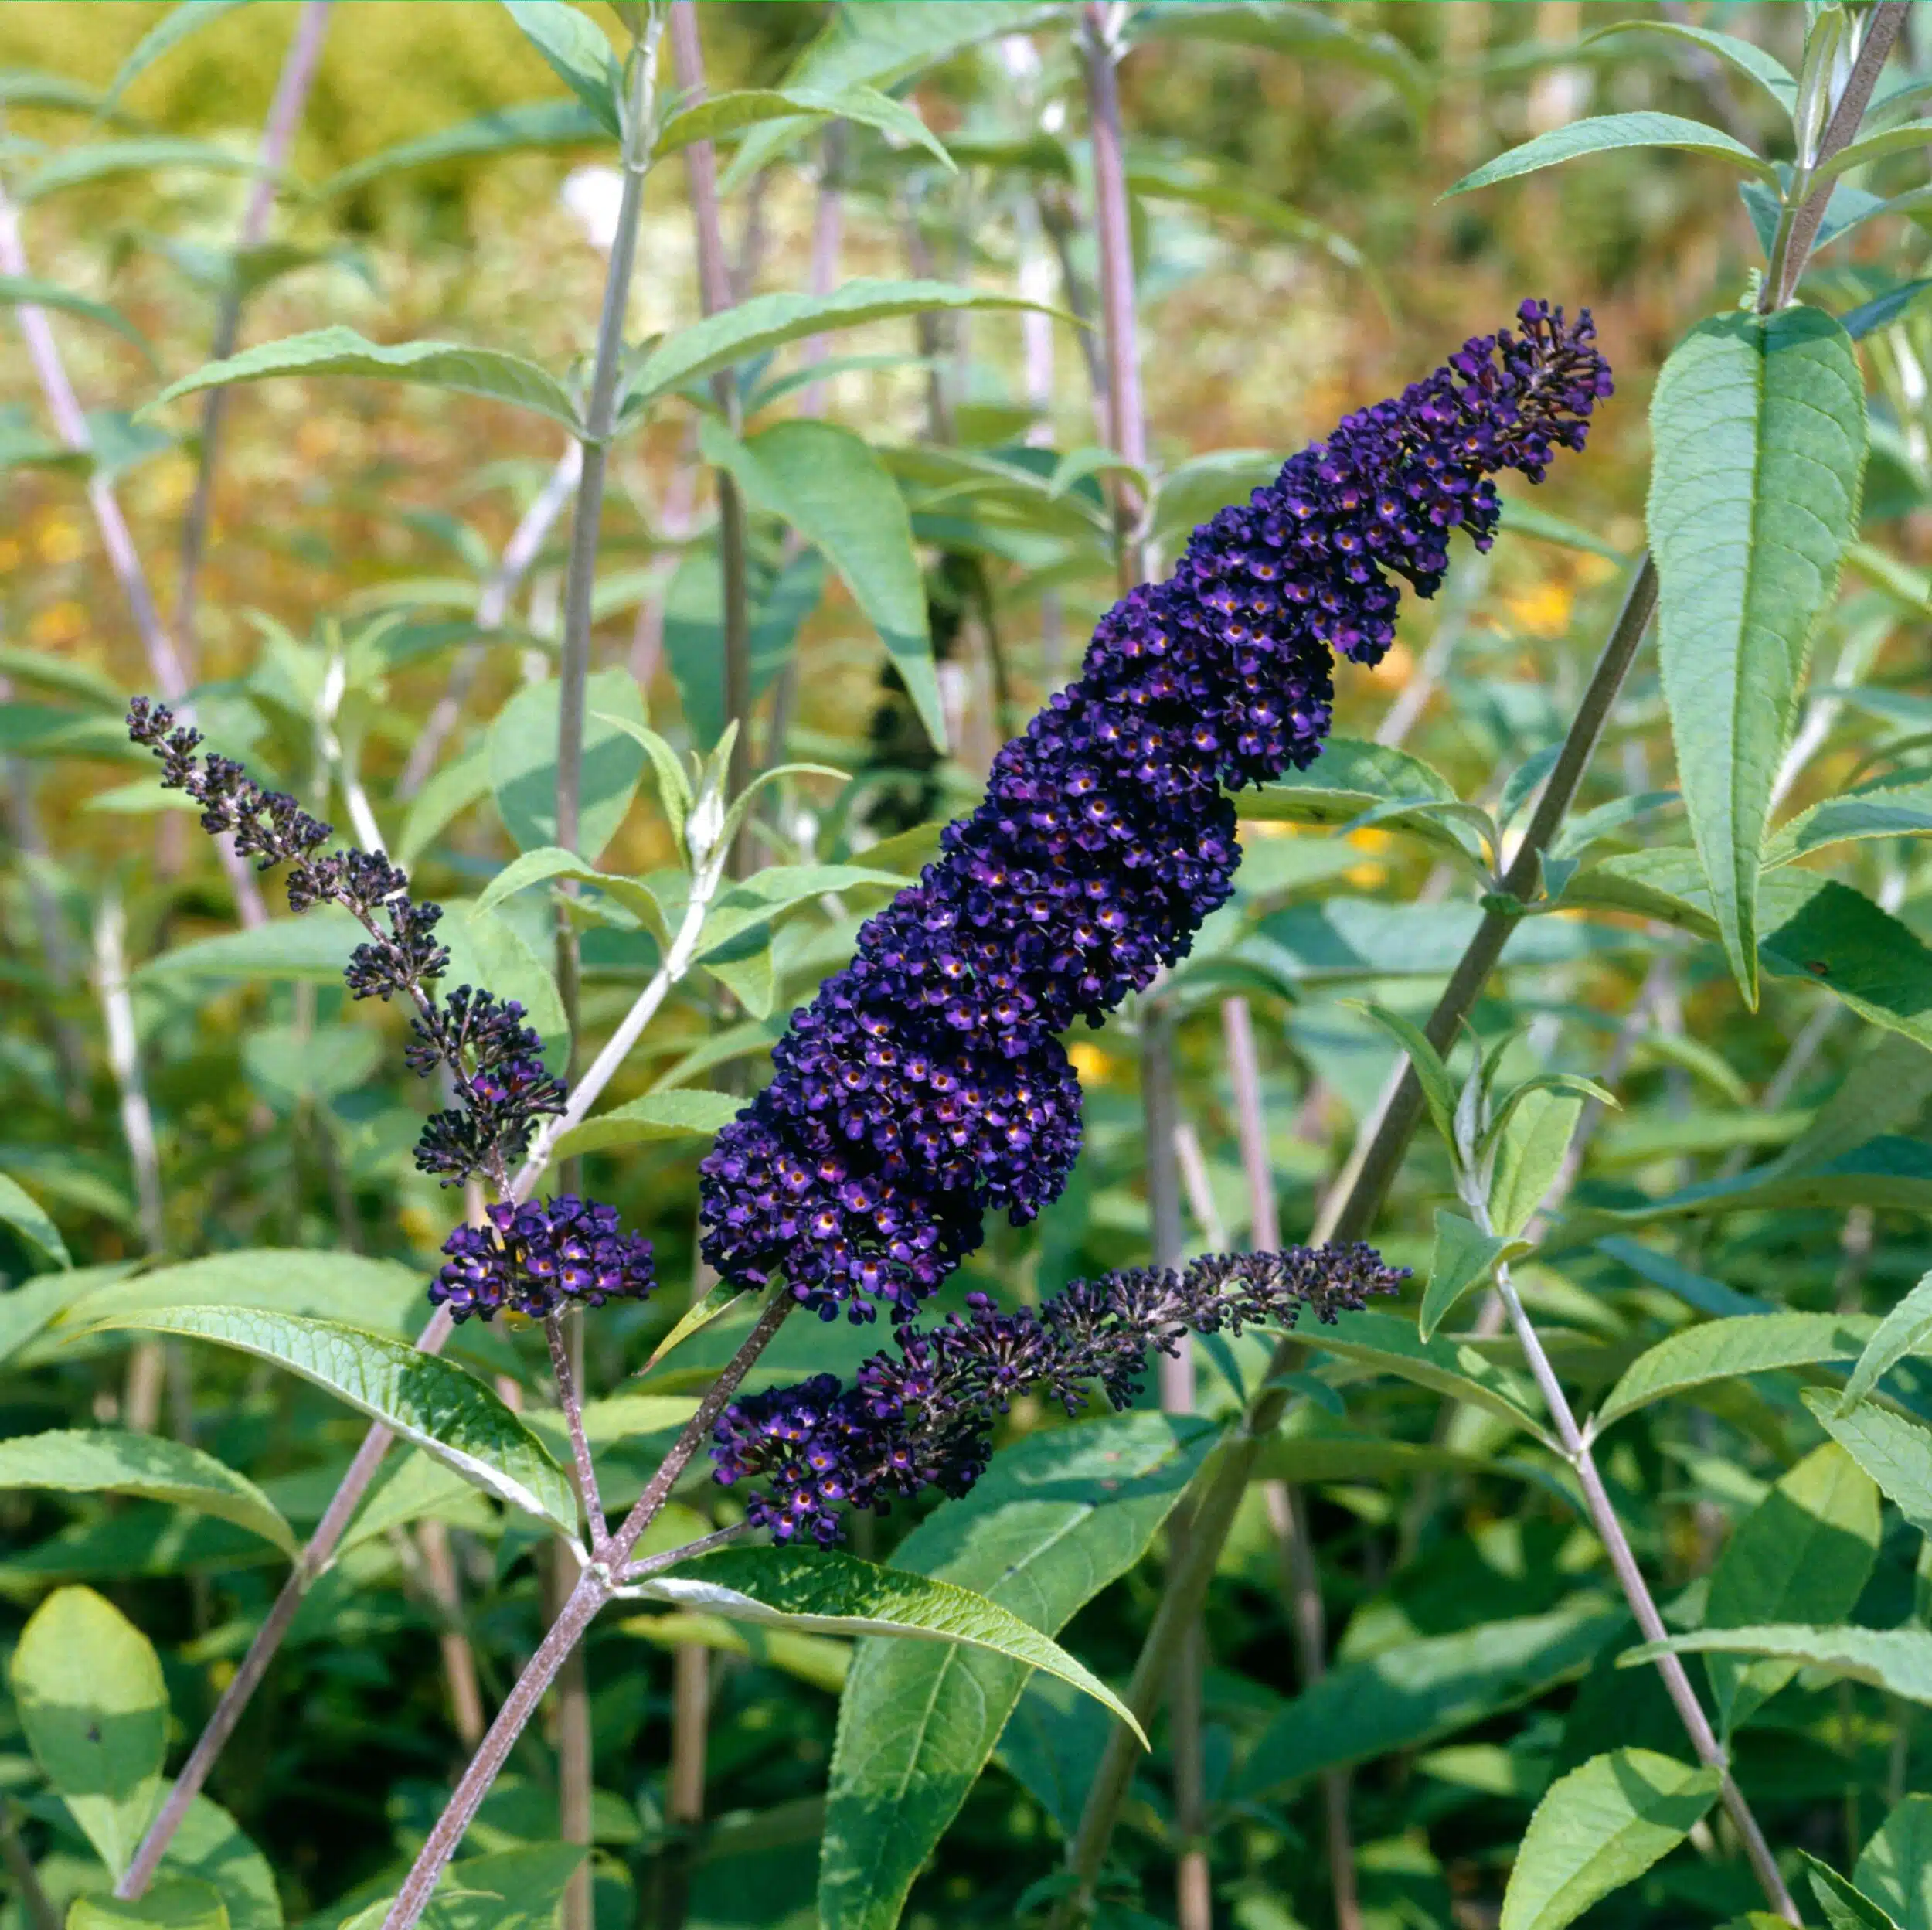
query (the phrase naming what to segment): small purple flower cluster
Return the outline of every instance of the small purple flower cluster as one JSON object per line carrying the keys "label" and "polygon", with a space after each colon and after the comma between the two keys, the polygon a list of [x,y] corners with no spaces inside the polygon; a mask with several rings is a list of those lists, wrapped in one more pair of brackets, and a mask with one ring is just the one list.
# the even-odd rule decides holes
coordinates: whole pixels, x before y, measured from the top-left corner
{"label": "small purple flower cluster", "polygon": [[1526,301],[1517,329],[1477,339],[1401,397],[1360,411],[1287,464],[1277,481],[1198,529],[1168,580],[1134,590],[1100,621],[1081,673],[995,758],[984,802],[944,832],[941,857],[862,931],[853,962],[826,982],[774,1050],[774,1080],[722,1135],[700,1168],[704,1256],[725,1278],[757,1285],[781,1270],[791,1293],[825,1317],[870,1320],[882,1301],[903,1321],[978,1242],[989,1210],[1024,1224],[1061,1190],[1080,1146],[1080,1086],[1056,1035],[1082,1016],[1091,1025],[1185,954],[1202,921],[1229,897],[1240,853],[1230,789],[1267,781],[1315,757],[1329,727],[1333,653],[1373,665],[1393,642],[1399,575],[1426,596],[1440,584],[1451,528],[1488,547],[1500,512],[1491,473],[1514,468],[1536,482],[1558,448],[1580,448],[1594,404],[1611,388],[1590,318]]}
{"label": "small purple flower cluster", "polygon": [[1114,1408],[1128,1407],[1141,1391],[1150,1347],[1172,1354],[1185,1333],[1213,1333],[1270,1321],[1291,1327],[1304,1305],[1331,1323],[1342,1310],[1361,1309],[1370,1295],[1394,1291],[1406,1271],[1386,1267],[1369,1247],[1358,1244],[1200,1258],[1181,1271],[1133,1269],[1072,1285],[1039,1309],[1001,1312],[984,1294],[968,1295],[969,1312],[926,1330],[902,1324],[894,1333],[897,1351],[869,1358],[849,1389],[829,1374],[739,1400],[716,1423],[712,1452],[720,1483],[760,1479],[769,1485],[748,1496],[747,1518],[784,1541],[802,1537],[826,1544],[841,1537],[843,1510],[862,1506],[886,1513],[890,1496],[910,1497],[929,1485],[956,1499],[972,1488],[989,1461],[993,1420],[1019,1393],[1042,1389],[1073,1413],[1086,1402],[1085,1384],[1098,1380]]}
{"label": "small purple flower cluster", "polygon": [[[406,1062],[422,1077],[447,1067],[457,1105],[430,1117],[415,1149],[417,1168],[451,1185],[482,1175],[508,1197],[510,1167],[523,1157],[539,1119],[564,1112],[566,1089],[542,1064],[543,1041],[518,1003],[464,985],[438,997],[435,983],[448,968],[450,952],[435,937],[443,908],[410,897],[406,875],[380,851],[322,849],[333,832],[286,793],[264,790],[236,761],[213,753],[198,756],[202,735],[162,704],[138,696],[129,707],[129,736],[160,759],[164,786],[182,790],[202,806],[201,823],[211,834],[233,833],[236,849],[266,870],[286,863],[287,901],[295,914],[330,902],[349,910],[369,935],[352,953],[343,976],[354,998],[403,999],[415,1008]],[[448,1302],[458,1319],[508,1305],[546,1313],[572,1300],[594,1305],[613,1295],[643,1298],[653,1287],[649,1242],[618,1233],[615,1210],[564,1196],[542,1207],[499,1205],[489,1209],[495,1234],[461,1227],[444,1250],[452,1257],[430,1291],[433,1301]]]}
{"label": "small purple flower cluster", "polygon": [[450,1258],[429,1288],[432,1303],[447,1305],[459,1323],[473,1314],[488,1317],[507,1307],[532,1319],[543,1319],[573,1303],[597,1307],[611,1298],[645,1299],[655,1288],[653,1250],[647,1238],[622,1232],[615,1208],[567,1194],[519,1206],[505,1200],[486,1207],[487,1226],[458,1227],[442,1249]]}

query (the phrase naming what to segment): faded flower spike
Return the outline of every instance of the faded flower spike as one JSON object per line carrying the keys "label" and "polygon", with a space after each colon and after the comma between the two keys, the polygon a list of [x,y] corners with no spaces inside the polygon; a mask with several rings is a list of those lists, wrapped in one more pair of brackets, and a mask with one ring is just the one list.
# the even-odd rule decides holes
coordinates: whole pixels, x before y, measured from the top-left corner
{"label": "faded flower spike", "polygon": [[506,1308],[536,1319],[544,1318],[573,1303],[597,1307],[611,1298],[645,1299],[655,1288],[653,1249],[648,1238],[621,1232],[616,1208],[567,1195],[521,1206],[503,1201],[486,1207],[487,1226],[458,1227],[442,1249],[450,1258],[429,1288],[431,1302],[447,1306],[457,1322],[475,1313],[486,1318]]}
{"label": "faded flower spike", "polygon": [[720,1483],[759,1479],[768,1485],[747,1496],[747,1519],[784,1540],[803,1537],[824,1544],[839,1539],[845,1509],[869,1506],[884,1513],[891,1496],[909,1497],[930,1485],[957,1499],[971,1488],[990,1460],[993,1422],[1018,1394],[1039,1388],[1073,1411],[1086,1402],[1086,1384],[1098,1380],[1115,1408],[1128,1407],[1141,1391],[1150,1348],[1172,1353],[1185,1333],[1213,1333],[1266,1322],[1291,1327],[1304,1305],[1327,1322],[1397,1286],[1406,1272],[1385,1266],[1372,1248],[1359,1244],[1199,1258],[1180,1271],[1133,1269],[1072,1285],[1039,1309],[1002,1313],[983,1295],[968,1295],[970,1311],[927,1330],[902,1325],[894,1335],[897,1351],[872,1356],[847,1389],[830,1374],[739,1400],[716,1424],[712,1453]]}
{"label": "faded flower spike", "polygon": [[1393,641],[1398,575],[1426,596],[1441,581],[1452,528],[1488,546],[1500,511],[1491,475],[1512,468],[1537,482],[1556,449],[1581,448],[1589,416],[1611,384],[1589,318],[1526,301],[1515,328],[1476,339],[1403,396],[1359,412],[1287,463],[1276,481],[1196,530],[1171,577],[1132,591],[1101,620],[1078,679],[998,754],[981,806],[946,829],[940,859],[862,931],[852,964],[828,980],[774,1050],[774,1080],[720,1136],[701,1167],[705,1257],[726,1279],[756,1285],[781,1270],[792,1294],[826,1316],[869,1319],[882,1301],[903,1320],[981,1240],[984,1213],[998,1208],[1022,1224],[1060,1193],[1080,1145],[1080,1086],[1056,1036],[1080,1016],[1093,1024],[1187,951],[1202,921],[1228,897],[1239,856],[1234,809],[1224,793],[1310,764],[1329,729],[1333,654],[1372,665]]}

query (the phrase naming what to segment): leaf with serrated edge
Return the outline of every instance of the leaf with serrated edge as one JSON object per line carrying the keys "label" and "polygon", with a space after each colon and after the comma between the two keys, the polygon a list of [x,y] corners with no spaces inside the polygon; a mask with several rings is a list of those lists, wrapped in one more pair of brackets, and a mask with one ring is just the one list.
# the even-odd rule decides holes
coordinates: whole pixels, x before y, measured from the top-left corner
{"label": "leaf with serrated edge", "polygon": [[1932,1632],[1911,1628],[1879,1630],[1844,1626],[1816,1628],[1797,1624],[1689,1632],[1628,1650],[1617,1657],[1618,1666],[1638,1666],[1668,1653],[1720,1653],[1781,1658],[1877,1687],[1915,1703],[1932,1704]]}
{"label": "leaf with serrated edge", "polygon": [[1595,1419],[1599,1431],[1645,1405],[1713,1380],[1780,1369],[1821,1365],[1857,1358],[1876,1323],[1866,1316],[1778,1312],[1710,1321],[1681,1330],[1653,1346],[1633,1362],[1607,1397]]}
{"label": "leaf with serrated edge", "polygon": [[207,1339],[278,1363],[386,1425],[498,1498],[575,1533],[578,1511],[570,1480],[527,1425],[490,1389],[460,1367],[379,1333],[342,1323],[223,1307],[179,1306],[101,1319],[93,1330],[128,1328]]}
{"label": "leaf with serrated edge", "polygon": [[60,1430],[0,1441],[0,1487],[132,1494],[189,1507],[234,1523],[268,1540],[293,1559],[300,1545],[280,1510],[247,1479],[200,1449],[159,1436],[106,1430]]}
{"label": "leaf with serrated edge", "polygon": [[285,376],[353,376],[403,380],[506,403],[542,414],[575,434],[582,433],[574,404],[562,385],[536,364],[505,352],[443,342],[421,341],[385,346],[372,343],[352,328],[339,325],[256,345],[233,356],[210,363],[172,384],[136,415],[138,421],[179,397],[208,389]]}
{"label": "leaf with serrated edge", "polygon": [[1757,1002],[1758,869],[1772,789],[1792,725],[1816,619],[1832,597],[1846,548],[1855,533],[1866,441],[1863,386],[1855,352],[1840,325],[1820,311],[1797,306],[1768,317],[1730,314],[1699,323],[1667,360],[1651,400],[1653,465],[1647,518],[1658,575],[1658,650],[1682,788],[1722,940],[1747,1002]]}
{"label": "leaf with serrated edge", "polygon": [[1311,1325],[1301,1331],[1304,1343],[1430,1388],[1451,1398],[1479,1407],[1542,1438],[1542,1425],[1502,1374],[1472,1350],[1444,1337],[1424,1341],[1406,1319],[1378,1312],[1343,1313],[1335,1322]]}
{"label": "leaf with serrated edge", "polygon": [[[1121,1415],[1031,1436],[1000,1452],[970,1496],[934,1513],[894,1550],[895,1565],[974,1588],[1046,1635],[1054,1634],[1080,1606],[1140,1558],[1213,1446],[1217,1431],[1203,1422],[1147,1412]],[[867,1640],[855,1649],[835,1742],[821,1864],[819,1905],[823,1930],[879,1930],[894,1922],[918,1870],[964,1802],[1029,1679],[1025,1666],[985,1652]]]}
{"label": "leaf with serrated edge", "polygon": [[[1783,1622],[1825,1624],[1849,1618],[1869,1580],[1879,1549],[1881,1510],[1876,1484],[1843,1448],[1829,1441],[1798,1461],[1736,1526],[1711,1577],[1703,1622],[1710,1629]],[[1767,1663],[1746,1666],[1730,1656],[1713,1656],[1706,1664],[1723,1731],[1728,1736],[1797,1673],[1794,1665]]]}
{"label": "leaf with serrated edge", "polygon": [[1466,1293],[1492,1278],[1498,1263],[1529,1250],[1525,1244],[1509,1237],[1483,1234],[1468,1217],[1439,1208],[1435,1213],[1435,1237],[1427,1282],[1419,1316],[1418,1330],[1423,1342],[1430,1341],[1447,1314]]}
{"label": "leaf with serrated edge", "polygon": [[1932,1536],[1932,1431],[1916,1421],[1874,1402],[1865,1402],[1847,1413],[1829,1395],[1807,1389],[1800,1396],[1818,1421],[1921,1533]]}
{"label": "leaf with serrated edge", "polygon": [[1281,1710],[1258,1741],[1228,1793],[1234,1801],[1269,1801],[1324,1771],[1424,1744],[1502,1714],[1584,1672],[1602,1645],[1627,1623],[1621,1612],[1579,1606],[1536,1616],[1496,1620],[1456,1634],[1400,1642],[1367,1657],[1342,1663]]}
{"label": "leaf with serrated edge", "polygon": [[1041,305],[1019,298],[987,294],[935,281],[881,281],[860,277],[825,297],[777,293],[753,297],[664,337],[651,350],[630,382],[624,400],[627,414],[662,393],[786,342],[843,328],[933,310],[1036,308]]}
{"label": "leaf with serrated edge", "polygon": [[1860,1891],[1893,1915],[1902,1930],[1932,1930],[1932,1794],[1910,1793],[1896,1804],[1859,1857],[1852,1879]]}
{"label": "leaf with serrated edge", "polygon": [[678,1138],[710,1138],[737,1115],[747,1103],[741,1097],[695,1088],[679,1088],[648,1094],[590,1118],[561,1136],[552,1150],[555,1159],[571,1158],[590,1151]]}
{"label": "leaf with serrated edge", "polygon": [[1889,1914],[1821,1860],[1801,1849],[1799,1852],[1812,1891],[1824,1912],[1829,1930],[1900,1930]]}
{"label": "leaf with serrated edge", "polygon": [[0,1224],[11,1227],[26,1245],[62,1269],[71,1268],[72,1261],[56,1226],[39,1203],[14,1180],[0,1173]]}
{"label": "leaf with serrated edge", "polygon": [[1555,1782],[1539,1802],[1515,1857],[1502,1908],[1499,1930],[1562,1930],[1593,1904],[1640,1877],[1685,1838],[1711,1807],[1722,1787],[1722,1770],[1692,1765],[1648,1749],[1622,1748],[1597,1756]]}
{"label": "leaf with serrated edge", "polygon": [[1932,1347],[1932,1271],[1923,1275],[1913,1288],[1883,1316],[1877,1329],[1859,1357],[1846,1386],[1838,1411],[1841,1415],[1848,1414],[1875,1390],[1879,1380],[1899,1360]]}
{"label": "leaf with serrated edge", "polygon": [[1009,1611],[985,1597],[951,1584],[868,1563],[833,1551],[773,1547],[721,1550],[639,1584],[641,1592],[685,1608],[740,1620],[838,1634],[885,1636],[978,1647],[1061,1677],[1107,1707],[1147,1744],[1132,1711],[1083,1664]]}
{"label": "leaf with serrated edge", "polygon": [[1666,148],[1712,154],[1742,165],[1758,177],[1775,184],[1777,175],[1771,165],[1733,137],[1703,123],[1669,114],[1638,111],[1594,117],[1546,132],[1504,153],[1459,180],[1446,194],[1456,195],[1527,174],[1583,155],[1631,148]]}

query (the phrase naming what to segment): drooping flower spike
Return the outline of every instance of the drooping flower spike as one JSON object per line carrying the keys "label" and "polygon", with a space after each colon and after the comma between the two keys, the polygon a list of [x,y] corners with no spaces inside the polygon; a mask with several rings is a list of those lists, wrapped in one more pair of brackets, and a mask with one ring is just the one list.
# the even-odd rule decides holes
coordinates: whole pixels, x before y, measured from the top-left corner
{"label": "drooping flower spike", "polygon": [[736,1401],[716,1423],[712,1452],[719,1482],[762,1481],[747,1497],[747,1518],[781,1540],[838,1540],[849,1509],[887,1510],[890,1497],[910,1497],[929,1485],[956,1499],[971,1489],[990,1459],[994,1421],[1017,1394],[1038,1388],[1073,1412],[1085,1404],[1087,1384],[1097,1380],[1115,1409],[1128,1407],[1141,1392],[1150,1348],[1172,1353],[1184,1333],[1232,1332],[1267,1321],[1291,1327],[1304,1305],[1328,1322],[1406,1277],[1359,1244],[1199,1258],[1182,1270],[1129,1270],[1070,1286],[1039,1309],[1002,1313],[983,1295],[968,1295],[969,1312],[927,1329],[903,1324],[893,1333],[896,1351],[873,1355],[847,1388],[829,1374]]}
{"label": "drooping flower spike", "polygon": [[1186,952],[1202,921],[1229,897],[1240,853],[1229,790],[1264,782],[1314,760],[1329,728],[1333,655],[1372,665],[1393,642],[1400,576],[1425,596],[1439,587],[1454,528],[1487,549],[1500,515],[1492,475],[1512,468],[1538,482],[1556,449],[1581,448],[1589,416],[1611,384],[1589,318],[1526,301],[1515,328],[1476,339],[1400,397],[1359,411],[1287,463],[1277,480],[1196,529],[1168,579],[1134,589],[1101,619],[1080,676],[998,754],[982,804],[945,829],[940,858],[861,931],[853,962],[826,982],[776,1047],[773,1081],[721,1135],[700,1168],[704,1256],[724,1278],[753,1286],[782,1271],[791,1292],[824,1316],[870,1319],[882,1303],[903,1321],[979,1241],[990,1210],[1023,1224],[1060,1192],[1080,1145],[1080,1086],[1056,1036],[1079,1017],[1093,1025]]}
{"label": "drooping flower spike", "polygon": [[[128,734],[161,761],[164,787],[181,789],[202,806],[201,823],[211,834],[233,833],[237,850],[265,871],[286,863],[287,902],[296,914],[329,902],[349,911],[369,935],[353,951],[343,974],[352,997],[400,998],[415,1008],[406,1062],[422,1077],[446,1067],[456,1104],[430,1116],[417,1143],[416,1165],[448,1185],[481,1176],[507,1194],[511,1168],[523,1157],[539,1119],[564,1111],[566,1090],[543,1065],[543,1043],[518,1002],[466,985],[437,995],[451,955],[435,935],[443,908],[410,897],[406,876],[382,851],[323,850],[333,832],[287,794],[263,789],[231,758],[200,752],[201,734],[149,699],[138,696],[129,706]],[[488,1229],[458,1228],[443,1249],[450,1258],[429,1292],[458,1319],[509,1309],[539,1318],[570,1304],[600,1305],[609,1297],[645,1298],[655,1286],[650,1242],[619,1231],[615,1209],[566,1196],[538,1206],[502,1203],[490,1208]]]}

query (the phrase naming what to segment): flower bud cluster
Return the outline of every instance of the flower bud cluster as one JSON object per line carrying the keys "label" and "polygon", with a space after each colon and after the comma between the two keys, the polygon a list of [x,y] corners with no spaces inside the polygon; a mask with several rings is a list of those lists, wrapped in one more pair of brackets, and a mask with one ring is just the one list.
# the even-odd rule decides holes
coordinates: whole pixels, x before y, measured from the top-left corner
{"label": "flower bud cluster", "polygon": [[1101,619],[1077,680],[998,754],[982,804],[944,832],[940,858],[861,931],[853,962],[827,981],[775,1048],[774,1081],[720,1136],[700,1168],[704,1256],[726,1279],[757,1285],[781,1271],[791,1293],[825,1316],[869,1319],[881,1303],[903,1321],[979,1241],[990,1210],[1023,1224],[1060,1193],[1080,1147],[1080,1085],[1056,1036],[1080,1017],[1093,1024],[1185,954],[1201,922],[1229,897],[1240,853],[1229,789],[1265,782],[1314,760],[1329,728],[1333,655],[1373,665],[1393,642],[1399,577],[1427,596],[1440,585],[1453,528],[1487,548],[1500,514],[1491,474],[1512,468],[1538,481],[1556,449],[1581,448],[1587,418],[1611,383],[1589,319],[1526,302],[1515,329],[1475,339],[1403,397],[1360,411],[1287,463],[1276,481],[1197,529],[1168,580],[1134,589]]}
{"label": "flower bud cluster", "polygon": [[447,1305],[458,1323],[475,1313],[487,1318],[507,1308],[533,1319],[543,1319],[573,1303],[597,1307],[611,1298],[645,1299],[655,1288],[653,1250],[648,1239],[622,1232],[615,1208],[567,1194],[519,1206],[505,1200],[486,1207],[486,1226],[458,1227],[442,1249],[450,1258],[429,1288],[432,1303]]}
{"label": "flower bud cluster", "polygon": [[930,1485],[956,1499],[971,1489],[990,1460],[994,1421],[1019,1394],[1039,1389],[1073,1412],[1085,1404],[1087,1384],[1097,1380],[1115,1409],[1129,1407],[1142,1391],[1150,1349],[1173,1354],[1184,1333],[1232,1332],[1270,1321],[1291,1328],[1304,1306],[1326,1322],[1398,1286],[1406,1271],[1387,1268],[1371,1248],[1357,1244],[1200,1258],[1180,1271],[1132,1269],[1070,1285],[1039,1309],[1002,1312],[983,1294],[968,1296],[969,1311],[927,1329],[902,1324],[893,1334],[896,1351],[872,1356],[847,1388],[829,1374],[738,1400],[716,1423],[712,1453],[718,1482],[763,1481],[748,1498],[747,1518],[780,1539],[835,1542],[842,1533],[842,1512],[855,1506],[886,1513],[891,1497],[910,1497]]}
{"label": "flower bud cluster", "polygon": [[[451,955],[435,936],[443,908],[411,898],[406,876],[382,851],[323,850],[332,832],[287,794],[262,789],[234,760],[199,751],[202,736],[162,704],[138,696],[129,707],[129,736],[160,759],[164,786],[183,790],[202,807],[201,823],[213,834],[233,833],[239,852],[259,859],[261,870],[287,863],[288,904],[298,914],[325,902],[349,910],[369,935],[352,953],[343,976],[353,997],[403,998],[415,1008],[406,1062],[422,1077],[446,1069],[456,1105],[432,1114],[417,1141],[416,1165],[448,1185],[481,1175],[508,1195],[510,1168],[523,1157],[539,1120],[566,1111],[566,1088],[543,1065],[543,1043],[519,1003],[465,985],[438,994]],[[566,1196],[539,1206],[492,1206],[490,1229],[459,1228],[444,1248],[451,1258],[430,1292],[433,1302],[448,1304],[457,1319],[512,1307],[536,1316],[576,1302],[594,1306],[613,1296],[643,1298],[654,1285],[649,1241],[619,1232],[615,1209]]]}

